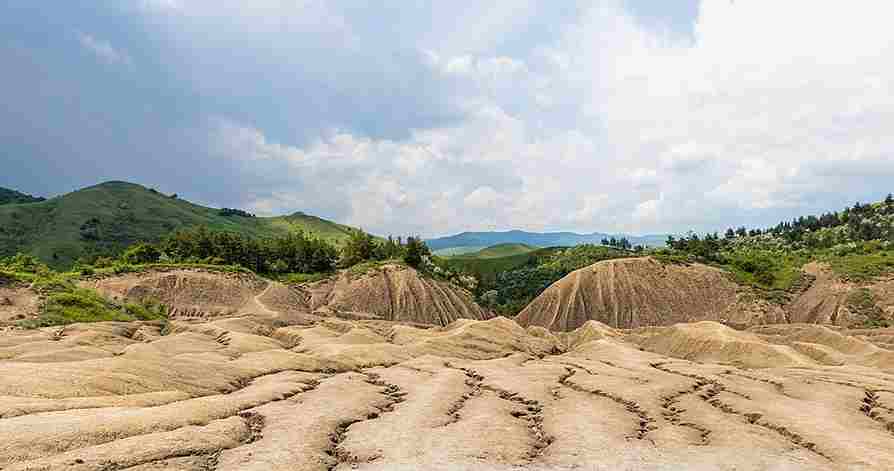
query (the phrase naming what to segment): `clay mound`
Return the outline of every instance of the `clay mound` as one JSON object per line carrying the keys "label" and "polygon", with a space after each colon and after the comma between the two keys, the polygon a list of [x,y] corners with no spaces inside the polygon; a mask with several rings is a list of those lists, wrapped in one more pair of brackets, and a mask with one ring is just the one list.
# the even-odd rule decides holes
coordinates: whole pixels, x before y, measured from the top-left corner
{"label": "clay mound", "polygon": [[208,318],[230,316],[242,312],[273,316],[277,314],[255,303],[255,297],[263,294],[269,283],[251,275],[215,273],[196,270],[174,270],[172,271],[138,273],[82,282],[83,286],[94,289],[107,298],[132,301],[146,299],[151,299],[162,303],[170,308],[170,318]]}
{"label": "clay mound", "polygon": [[396,265],[387,265],[358,276],[344,271],[338,277],[309,286],[309,303],[314,312],[335,314],[341,317],[365,319],[375,319],[445,326],[458,319],[486,320],[494,316],[476,304],[469,293],[453,285],[423,277],[414,269]]}
{"label": "clay mound", "polygon": [[814,323],[844,325],[848,325],[851,317],[846,307],[846,299],[853,287],[837,279],[827,266],[817,263],[809,263],[803,268],[803,272],[814,280],[808,289],[802,293],[785,307],[790,323]]}
{"label": "clay mound", "polygon": [[770,344],[753,333],[737,331],[716,322],[705,321],[691,324],[678,324],[661,330],[657,333],[642,340],[639,345],[649,351],[672,357],[702,362],[726,363],[749,368],[765,368],[810,365],[814,363],[810,359],[787,346]]}
{"label": "clay mound", "polygon": [[0,326],[11,324],[21,320],[35,317],[37,314],[39,301],[37,294],[32,291],[25,286],[13,283],[9,284],[4,283],[4,279],[0,276]]}
{"label": "clay mound", "polygon": [[536,325],[559,331],[572,331],[590,320],[595,320],[616,328],[632,328],[651,325],[670,325],[675,323],[705,320],[723,320],[724,312],[737,301],[737,286],[719,270],[699,264],[685,266],[662,264],[650,258],[636,258],[604,261],[574,272],[552,285],[520,313],[516,319],[523,326]]}

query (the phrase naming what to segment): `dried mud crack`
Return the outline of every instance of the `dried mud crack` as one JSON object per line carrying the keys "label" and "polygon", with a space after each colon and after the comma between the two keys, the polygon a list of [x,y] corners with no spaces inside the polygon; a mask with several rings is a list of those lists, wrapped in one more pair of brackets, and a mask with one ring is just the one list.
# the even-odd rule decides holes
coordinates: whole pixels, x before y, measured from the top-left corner
{"label": "dried mud crack", "polygon": [[887,411],[891,410],[880,403],[880,399],[877,392],[873,390],[866,390],[861,404],[860,411],[871,419],[879,423],[889,432],[894,434],[894,422],[887,419],[878,412],[879,409]]}
{"label": "dried mud crack", "polygon": [[559,378],[559,383],[564,386],[570,389],[608,399],[620,405],[624,406],[625,410],[636,417],[638,423],[638,427],[634,433],[627,438],[634,438],[640,440],[646,439],[648,434],[658,428],[655,424],[656,420],[644,409],[635,401],[627,399],[613,393],[597,389],[589,389],[568,380],[575,375],[578,370],[570,367],[566,367],[566,373]]}
{"label": "dried mud crack", "polygon": [[831,457],[819,449],[815,443],[806,440],[799,434],[790,430],[785,426],[764,420],[762,413],[739,411],[729,404],[722,401],[718,397],[721,392],[730,392],[721,382],[692,373],[680,372],[667,367],[665,363],[651,363],[652,367],[664,372],[694,379],[708,383],[702,393],[698,397],[713,407],[727,414],[740,416],[749,424],[759,426],[774,431],[791,444],[807,450],[831,462]]}
{"label": "dried mud crack", "polygon": [[698,444],[702,446],[710,444],[710,438],[711,430],[702,425],[691,422],[683,421],[681,414],[687,410],[679,408],[677,405],[683,396],[699,393],[705,387],[711,383],[701,380],[697,380],[691,388],[674,393],[668,396],[662,397],[663,418],[672,424],[691,429],[699,433],[700,441]]}
{"label": "dried mud crack", "polygon": [[[345,439],[348,429],[354,424],[370,420],[378,419],[382,414],[394,411],[396,405],[405,401],[406,392],[402,391],[399,386],[386,382],[376,373],[362,372],[367,378],[366,383],[383,388],[379,393],[386,397],[386,403],[372,406],[378,411],[369,413],[365,418],[342,421],[329,436],[329,445],[324,453],[331,458],[330,463],[327,467],[327,471],[332,471],[342,464],[355,464],[358,460],[341,446]],[[377,459],[373,457],[370,461]]]}
{"label": "dried mud crack", "polygon": [[[467,401],[480,395],[481,391],[483,378],[478,375],[473,375],[468,372],[464,371],[466,377],[465,384],[468,388],[468,391],[463,394],[460,398],[451,405],[447,412],[449,419],[443,426],[447,426],[458,422],[461,418],[460,411],[464,408]],[[445,366],[450,368],[449,362]]]}
{"label": "dried mud crack", "polygon": [[548,447],[554,442],[554,438],[545,432],[543,425],[543,405],[537,400],[526,398],[518,393],[483,383],[485,378],[474,370],[467,368],[454,367],[449,363],[445,363],[446,367],[461,371],[467,376],[466,385],[476,385],[479,390],[486,390],[495,393],[500,399],[520,405],[522,407],[511,412],[512,417],[527,421],[527,429],[534,442],[527,454],[528,460],[534,460],[541,456]]}

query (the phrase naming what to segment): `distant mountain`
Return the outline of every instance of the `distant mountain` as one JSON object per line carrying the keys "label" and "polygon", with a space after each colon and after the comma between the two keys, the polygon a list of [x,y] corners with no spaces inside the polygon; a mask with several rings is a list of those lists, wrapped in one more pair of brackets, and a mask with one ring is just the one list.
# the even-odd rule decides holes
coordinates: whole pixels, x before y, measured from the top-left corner
{"label": "distant mountain", "polygon": [[603,233],[581,234],[566,232],[536,233],[517,230],[502,232],[465,232],[451,236],[429,239],[425,241],[432,250],[440,250],[458,247],[489,247],[500,244],[524,244],[537,247],[572,246],[587,244],[600,244],[602,239],[614,237],[618,238],[625,237],[634,245],[642,245],[650,247],[664,246],[668,235],[656,235],[634,236],[619,234],[607,234]]}
{"label": "distant mountain", "polygon": [[0,205],[15,204],[21,204],[45,201],[45,198],[40,197],[36,197],[13,190],[0,187]]}
{"label": "distant mountain", "polygon": [[133,243],[141,241],[155,242],[177,229],[204,225],[213,230],[225,230],[255,237],[275,236],[300,231],[337,243],[347,238],[352,228],[299,212],[288,216],[270,217],[255,217],[238,210],[205,207],[134,184],[123,182],[108,182],[47,200],[22,204],[9,204],[0,206],[0,258],[20,252],[32,253],[53,266],[60,267],[69,266],[80,257],[94,255],[114,255]]}

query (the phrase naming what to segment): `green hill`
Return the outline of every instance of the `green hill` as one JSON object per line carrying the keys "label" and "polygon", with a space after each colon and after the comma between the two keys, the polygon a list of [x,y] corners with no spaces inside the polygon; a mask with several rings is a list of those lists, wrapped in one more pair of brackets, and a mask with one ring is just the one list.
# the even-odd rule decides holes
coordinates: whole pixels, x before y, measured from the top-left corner
{"label": "green hill", "polygon": [[132,243],[143,241],[155,242],[177,229],[204,225],[215,231],[230,231],[253,237],[275,236],[298,231],[304,231],[317,237],[336,243],[346,239],[351,228],[301,213],[277,217],[249,217],[198,205],[134,184],[123,182],[108,182],[44,201],[0,206],[0,258],[20,252],[31,253],[53,266],[60,267],[68,266],[83,256],[116,254]]}
{"label": "green hill", "polygon": [[614,248],[594,245],[580,245],[573,247],[532,248],[521,244],[501,244],[489,253],[517,252],[527,247],[529,251],[501,257],[480,257],[458,256],[443,259],[448,267],[457,272],[473,276],[478,280],[476,294],[480,303],[502,314],[515,315],[530,301],[553,283],[573,271],[603,260],[630,256],[631,253]]}
{"label": "green hill", "polygon": [[457,257],[469,258],[486,259],[508,257],[530,253],[540,249],[526,244],[512,243],[507,243],[505,244],[499,244],[485,248],[475,252],[467,253],[461,255],[457,255]]}
{"label": "green hill", "polygon": [[15,204],[39,202],[44,201],[45,198],[36,197],[13,190],[0,187],[0,205]]}

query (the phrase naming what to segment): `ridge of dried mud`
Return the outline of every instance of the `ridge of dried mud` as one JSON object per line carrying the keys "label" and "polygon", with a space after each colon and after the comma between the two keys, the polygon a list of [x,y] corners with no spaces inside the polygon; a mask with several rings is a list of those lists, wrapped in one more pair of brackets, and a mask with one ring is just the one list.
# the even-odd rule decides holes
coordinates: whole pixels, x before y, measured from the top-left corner
{"label": "ridge of dried mud", "polygon": [[[8,352],[0,362],[0,470],[27,470],[375,470],[430,469],[441,470],[578,469],[582,466],[633,470],[702,469],[756,470],[769,468],[805,470],[893,469],[894,457],[894,353],[843,331],[812,325],[775,326],[772,334],[737,331],[712,321],[627,332],[592,322],[564,336],[523,328],[510,319],[458,320],[445,327],[422,328],[384,321],[323,319],[308,325],[271,326],[266,315],[248,315],[208,321],[173,321],[168,336],[149,323],[100,323],[68,326],[61,334],[53,329],[3,333],[0,343]],[[65,351],[95,344],[111,354],[86,359],[74,358]],[[32,349],[45,349],[49,341],[59,346],[35,363]],[[803,352],[834,350],[840,365],[828,365],[827,356]],[[792,346],[814,344],[814,351]]]}

